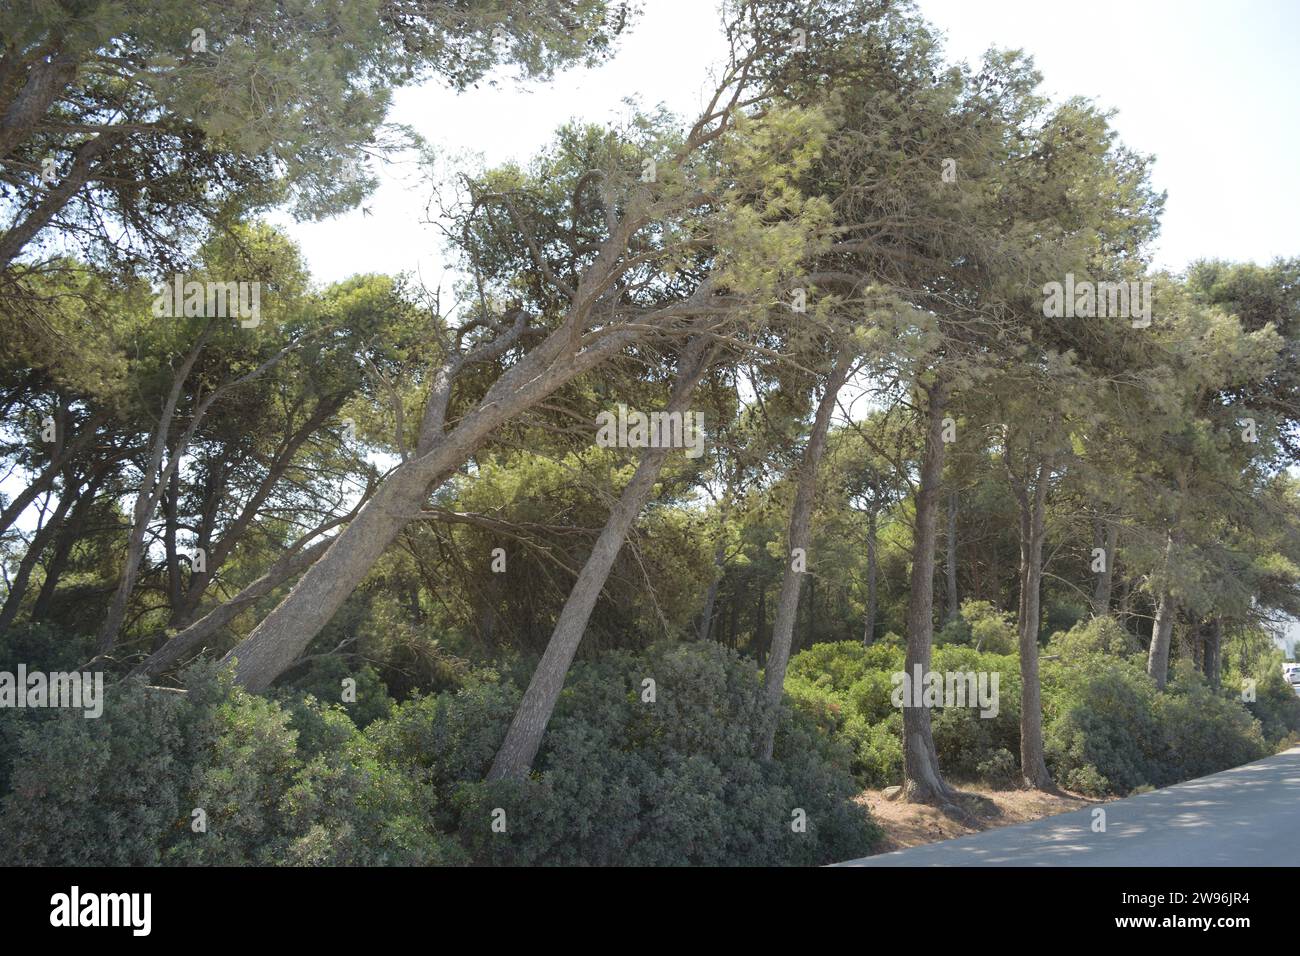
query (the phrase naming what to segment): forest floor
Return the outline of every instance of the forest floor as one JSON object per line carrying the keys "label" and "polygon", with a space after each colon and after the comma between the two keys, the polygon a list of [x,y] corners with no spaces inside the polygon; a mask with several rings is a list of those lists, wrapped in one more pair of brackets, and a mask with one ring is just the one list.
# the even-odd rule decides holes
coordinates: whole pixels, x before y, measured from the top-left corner
{"label": "forest floor", "polygon": [[866,790],[857,797],[857,802],[867,807],[875,820],[884,832],[884,838],[872,854],[885,853],[969,835],[987,830],[1028,822],[1106,802],[1065,791],[1055,794],[1016,789],[998,790],[985,786],[953,783],[962,793],[960,805],[965,817],[958,818],[926,805],[903,803],[888,798],[884,790]]}

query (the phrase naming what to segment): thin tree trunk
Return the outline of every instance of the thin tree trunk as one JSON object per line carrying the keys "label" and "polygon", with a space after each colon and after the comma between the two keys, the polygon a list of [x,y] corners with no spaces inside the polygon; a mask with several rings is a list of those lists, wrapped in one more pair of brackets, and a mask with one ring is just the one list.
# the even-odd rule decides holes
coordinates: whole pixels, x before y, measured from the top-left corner
{"label": "thin tree trunk", "polygon": [[1157,608],[1148,658],[1148,673],[1153,679],[1158,689],[1164,689],[1167,682],[1170,648],[1174,619],[1178,611],[1177,602],[1171,591],[1169,577],[1176,547],[1176,534],[1171,530],[1167,535],[1165,558],[1165,572],[1158,599]]}
{"label": "thin tree trunk", "polygon": [[56,445],[50,462],[32,482],[16,495],[0,515],[0,534],[6,531],[31,504],[38,497],[52,486],[55,479],[95,436],[98,427],[105,415],[97,412],[70,441],[63,441],[61,430],[58,439],[61,444]]}
{"label": "thin tree trunk", "polygon": [[15,573],[5,602],[0,611],[0,633],[4,633],[16,618],[27,590],[31,574],[40,556],[62,527],[65,517],[79,497],[79,487],[65,487],[53,514],[36,532]]}
{"label": "thin tree trunk", "polygon": [[[933,629],[934,605],[933,601],[937,512],[945,452],[943,424],[950,384],[941,379],[927,389],[926,438],[920,470],[920,483],[916,495],[914,545],[907,616],[906,673],[913,677],[917,673],[926,674],[930,671]],[[950,804],[957,794],[942,777],[933,740],[930,709],[925,706],[909,706],[903,707],[903,740],[904,778],[901,796],[908,801]]]}
{"label": "thin tree trunk", "polygon": [[785,676],[790,656],[803,572],[795,568],[794,551],[802,551],[805,560],[811,544],[811,523],[819,465],[824,451],[827,433],[838,395],[846,380],[853,360],[852,353],[846,348],[841,350],[828,377],[823,395],[817,408],[811,431],[800,466],[790,520],[785,558],[786,564],[776,614],[772,640],[764,675],[765,694],[768,712],[760,747],[760,758],[766,761],[772,758]]}
{"label": "thin tree trunk", "polygon": [[869,647],[875,642],[875,623],[877,612],[877,527],[878,515],[873,510],[868,516],[867,557],[867,596],[863,640],[864,647]]}
{"label": "thin tree trunk", "polygon": [[704,641],[709,638],[712,628],[715,605],[723,574],[723,567],[726,553],[725,542],[720,539],[715,549],[713,564],[713,577],[707,591],[698,629],[698,639]]}
{"label": "thin tree trunk", "polygon": [[[629,484],[624,488],[564,605],[553,632],[487,775],[487,780],[525,779],[532,767],[571,664],[585,632],[591,614],[628,533],[648,501],[670,449],[663,447],[646,449]],[[684,351],[680,375],[666,409],[669,413],[684,412],[707,365],[705,340],[693,340]]]}
{"label": "thin tree trunk", "polygon": [[31,609],[29,619],[34,622],[46,619],[57,585],[70,558],[73,548],[86,532],[85,523],[100,488],[112,469],[113,462],[109,461],[97,471],[79,497],[69,520],[65,522],[58,535],[49,561],[45,567],[44,579]]}
{"label": "thin tree trunk", "polygon": [[[114,593],[97,636],[97,654],[104,655],[112,649],[126,614],[127,603],[133,591],[145,550],[145,539],[150,518],[161,496],[164,484],[179,465],[179,457],[187,443],[182,441],[172,448],[171,458],[165,470],[162,464],[173,419],[186,380],[215,325],[211,319],[186,356],[179,370],[175,373],[157,425],[151,438],[149,455],[136,496],[128,538],[126,558]],[[197,408],[189,432],[196,426],[199,415]]]}
{"label": "thin tree trunk", "polygon": [[947,527],[945,545],[947,600],[947,621],[955,620],[960,614],[957,575],[957,538],[958,496],[955,489],[948,494]]}
{"label": "thin tree trunk", "polygon": [[1043,740],[1038,638],[1041,614],[1042,553],[1045,535],[1045,506],[1052,465],[1051,456],[1040,458],[1031,498],[1029,489],[1022,487],[1014,488],[1020,505],[1021,571],[1020,615],[1018,622],[1021,683],[1021,766],[1023,779],[1028,786],[1044,790],[1053,790],[1054,786],[1046,766]]}

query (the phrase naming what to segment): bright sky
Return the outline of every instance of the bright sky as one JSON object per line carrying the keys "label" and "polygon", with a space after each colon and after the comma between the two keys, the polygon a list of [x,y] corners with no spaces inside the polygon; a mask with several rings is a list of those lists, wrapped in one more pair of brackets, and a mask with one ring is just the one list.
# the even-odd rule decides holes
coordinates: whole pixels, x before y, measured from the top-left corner
{"label": "bright sky", "polygon": [[[1119,111],[1114,122],[1128,146],[1156,156],[1154,183],[1169,194],[1156,265],[1178,269],[1199,256],[1261,261],[1300,254],[1300,163],[1300,112],[1294,99],[1300,86],[1300,2],[1289,0],[1089,0],[1088,4],[1048,0],[919,0],[922,13],[948,36],[949,58],[975,60],[990,46],[1021,48],[1032,54],[1054,99],[1082,94]],[[456,95],[432,85],[398,92],[391,120],[409,124],[448,153],[475,152],[492,164],[510,158],[526,161],[562,122],[575,117],[600,122],[625,114],[624,97],[636,97],[648,107],[662,102],[679,114],[693,114],[709,86],[708,70],[724,53],[712,4],[701,0],[644,0],[645,14],[611,61],[595,70],[566,72],[556,82],[523,90],[508,83]],[[418,271],[433,286],[444,272],[435,231],[423,224],[428,190],[416,182],[412,169],[380,169],[382,185],[367,207],[323,223],[290,225],[288,230],[302,245],[316,279],[327,282],[359,272]]]}

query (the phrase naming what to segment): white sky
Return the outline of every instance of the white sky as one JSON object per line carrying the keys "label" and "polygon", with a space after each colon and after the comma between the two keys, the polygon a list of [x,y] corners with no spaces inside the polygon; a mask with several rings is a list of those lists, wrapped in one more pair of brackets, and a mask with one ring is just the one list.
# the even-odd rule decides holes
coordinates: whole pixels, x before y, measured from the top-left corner
{"label": "white sky", "polygon": [[[922,13],[947,35],[949,58],[975,60],[990,46],[1021,48],[1032,54],[1054,99],[1083,94],[1119,112],[1114,122],[1128,146],[1156,156],[1154,183],[1169,193],[1156,265],[1178,269],[1199,256],[1261,261],[1300,253],[1300,163],[1300,112],[1295,101],[1300,84],[1300,3],[1295,0],[1125,0],[1091,0],[1086,5],[1060,0],[919,0]],[[593,70],[568,72],[551,84],[486,86],[458,95],[433,85],[399,91],[390,119],[409,124],[448,153],[477,152],[492,164],[511,158],[526,162],[560,124],[573,117],[602,122],[624,114],[623,98],[636,96],[646,107],[662,103],[684,116],[694,112],[709,86],[708,68],[721,60],[723,49],[713,5],[707,0],[644,0],[645,12],[611,61]],[[428,189],[415,183],[413,169],[381,169],[379,191],[365,203],[371,214],[355,211],[323,223],[285,225],[302,246],[316,279],[326,283],[359,272],[419,271],[426,282],[435,285],[443,271],[434,229],[422,225]]]}

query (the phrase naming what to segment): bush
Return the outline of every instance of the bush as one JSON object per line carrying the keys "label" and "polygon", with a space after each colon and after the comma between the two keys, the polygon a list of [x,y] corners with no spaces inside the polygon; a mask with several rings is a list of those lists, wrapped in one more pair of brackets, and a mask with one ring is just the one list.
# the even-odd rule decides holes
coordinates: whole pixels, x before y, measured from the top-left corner
{"label": "bush", "polygon": [[[167,692],[131,679],[106,689],[103,716],[88,720],[75,711],[62,711],[21,727],[11,791],[0,804],[0,863],[47,865],[154,865],[163,863],[237,865],[279,863],[430,863],[461,859],[453,843],[433,829],[415,782],[377,764],[374,752],[341,710],[323,711],[313,703],[302,703],[301,716],[312,711],[321,741],[333,740],[334,750],[304,762],[290,714],[279,703],[247,694],[211,665],[199,665],[185,674],[186,692]],[[206,829],[194,832],[195,810],[202,810]]]}
{"label": "bush", "polygon": [[[455,694],[411,701],[368,731],[383,757],[420,774],[434,794],[450,796],[455,818],[442,821],[457,832],[473,862],[499,864],[678,865],[752,865],[824,863],[866,854],[878,833],[864,810],[851,802],[856,790],[848,770],[849,754],[802,715],[783,715],[773,762],[757,760],[764,708],[761,684],[752,664],[716,644],[657,646],[643,653],[614,652],[574,666],[528,781],[481,782],[514,711],[519,694],[513,687],[477,682]],[[655,680],[655,701],[642,702],[643,680]],[[806,819],[806,832],[791,830],[796,810]]]}
{"label": "bush", "polygon": [[1212,692],[1188,666],[1181,667],[1163,693],[1157,693],[1154,684],[1137,663],[1090,657],[1091,664],[1062,686],[1062,716],[1050,724],[1045,735],[1049,764],[1057,778],[1070,788],[1098,796],[1110,791],[1125,795],[1143,786],[1161,787],[1249,762],[1267,753],[1258,723],[1234,699]]}
{"label": "bush", "polygon": [[1141,651],[1141,646],[1136,637],[1128,632],[1116,619],[1109,615],[1079,622],[1067,631],[1059,631],[1053,634],[1048,644],[1047,653],[1068,661],[1082,661],[1096,655],[1112,658],[1126,658]]}
{"label": "bush", "polygon": [[1003,655],[1016,653],[1018,646],[1018,635],[1012,614],[998,610],[991,602],[969,600],[962,603],[961,613],[963,619],[970,625],[971,637],[974,649],[988,653]]}

